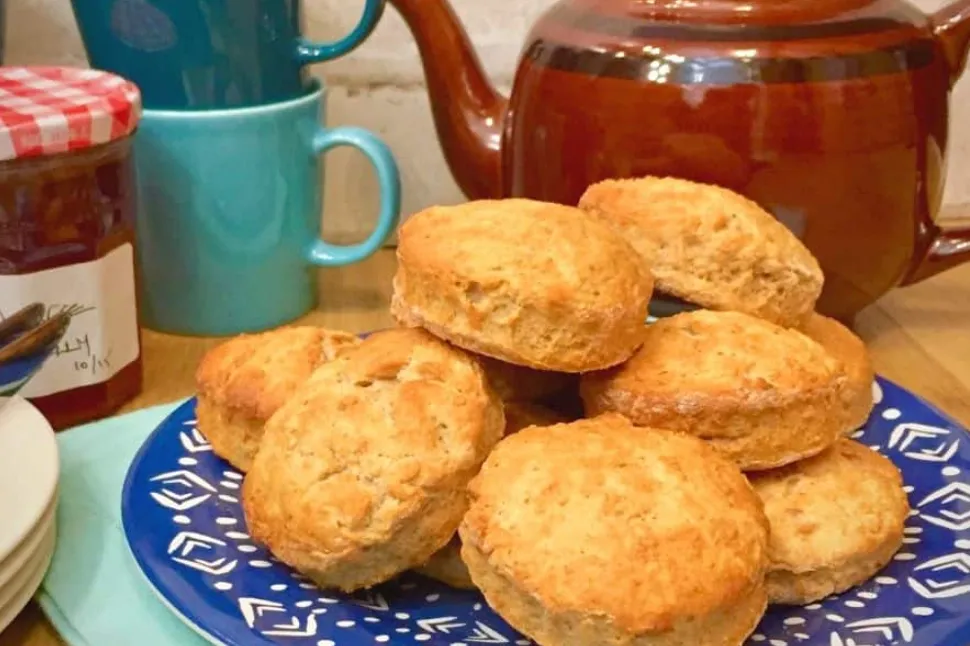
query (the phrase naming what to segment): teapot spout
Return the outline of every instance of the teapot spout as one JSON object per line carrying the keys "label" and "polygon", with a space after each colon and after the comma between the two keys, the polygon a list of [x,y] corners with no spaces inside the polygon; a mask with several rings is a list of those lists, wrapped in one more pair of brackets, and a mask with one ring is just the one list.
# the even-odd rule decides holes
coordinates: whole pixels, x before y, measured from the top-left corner
{"label": "teapot spout", "polygon": [[426,77],[437,133],[450,169],[461,189],[471,199],[490,199],[503,197],[502,174],[502,150],[504,122],[508,103],[490,83],[464,29],[447,0],[389,0],[406,21],[417,43]]}
{"label": "teapot spout", "polygon": [[970,0],[959,0],[944,7],[933,15],[931,19],[935,34],[941,45],[951,70],[951,76],[954,83],[958,80],[966,68],[970,46]]}

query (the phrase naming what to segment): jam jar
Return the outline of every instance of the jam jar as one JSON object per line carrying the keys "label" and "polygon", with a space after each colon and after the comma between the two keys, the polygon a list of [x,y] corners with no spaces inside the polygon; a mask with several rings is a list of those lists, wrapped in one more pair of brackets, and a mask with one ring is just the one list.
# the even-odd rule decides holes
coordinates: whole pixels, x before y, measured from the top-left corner
{"label": "jam jar", "polygon": [[90,69],[47,67],[0,67],[0,318],[33,302],[43,302],[49,315],[68,310],[72,322],[52,357],[21,392],[59,429],[110,414],[140,391],[143,379],[136,295],[134,218],[136,202],[131,140],[141,113],[141,97],[135,85],[115,75]]}

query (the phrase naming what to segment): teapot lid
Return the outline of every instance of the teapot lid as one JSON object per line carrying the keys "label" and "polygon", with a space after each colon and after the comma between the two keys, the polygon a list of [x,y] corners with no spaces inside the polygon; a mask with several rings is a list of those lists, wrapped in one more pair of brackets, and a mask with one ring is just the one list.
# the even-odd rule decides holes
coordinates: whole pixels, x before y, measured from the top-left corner
{"label": "teapot lid", "polygon": [[902,0],[626,0],[618,1],[576,0],[574,6],[584,6],[604,15],[620,16],[658,23],[674,23],[720,27],[741,26],[749,28],[765,28],[776,27],[789,28],[815,24],[852,24],[870,31],[877,31],[880,24],[889,25],[911,24],[925,22],[925,15]]}
{"label": "teapot lid", "polygon": [[595,76],[607,76],[661,83],[724,85],[740,83],[795,82],[842,79],[889,74],[925,67],[938,59],[938,46],[931,31],[929,17],[903,0],[564,0],[556,4],[532,30],[525,54],[545,67]]}
{"label": "teapot lid", "polygon": [[921,64],[934,55],[928,17],[903,0],[567,0],[556,5],[533,31],[534,37],[593,52],[628,52],[635,58],[673,48],[683,56],[704,58],[732,52],[736,55],[765,56],[777,59],[849,56],[876,50],[886,50],[919,40],[920,47],[907,55],[916,56]]}

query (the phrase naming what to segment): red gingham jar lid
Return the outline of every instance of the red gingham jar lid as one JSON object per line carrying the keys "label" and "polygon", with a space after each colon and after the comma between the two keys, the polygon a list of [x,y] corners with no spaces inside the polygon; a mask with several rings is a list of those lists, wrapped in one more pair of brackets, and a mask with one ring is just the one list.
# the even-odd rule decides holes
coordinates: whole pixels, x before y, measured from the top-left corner
{"label": "red gingham jar lid", "polygon": [[69,152],[109,142],[129,135],[136,127],[141,114],[141,97],[138,88],[132,83],[112,73],[82,68],[0,66],[0,161]]}

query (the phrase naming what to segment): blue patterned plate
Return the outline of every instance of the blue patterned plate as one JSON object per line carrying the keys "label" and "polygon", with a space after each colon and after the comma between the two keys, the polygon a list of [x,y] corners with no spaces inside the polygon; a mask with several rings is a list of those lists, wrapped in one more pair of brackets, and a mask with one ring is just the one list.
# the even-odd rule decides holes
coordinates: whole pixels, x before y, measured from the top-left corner
{"label": "blue patterned plate", "polygon": [[[213,643],[234,646],[354,646],[421,643],[430,646],[466,646],[474,644],[531,644],[491,611],[478,594],[456,590],[411,573],[366,593],[349,596],[320,590],[250,541],[239,501],[242,476],[215,455],[195,426],[193,400],[173,412],[148,439],[130,466],[124,488],[122,506],[124,530],[133,555],[147,579],[167,605]],[[890,565],[870,583],[844,594],[807,607],[771,610],[749,642],[750,646],[885,646],[893,643],[920,646],[967,646],[970,629],[970,438],[958,424],[896,385],[881,379],[874,387],[878,404],[870,421],[855,437],[890,457],[902,470],[913,510],[906,529],[905,546]]]}

